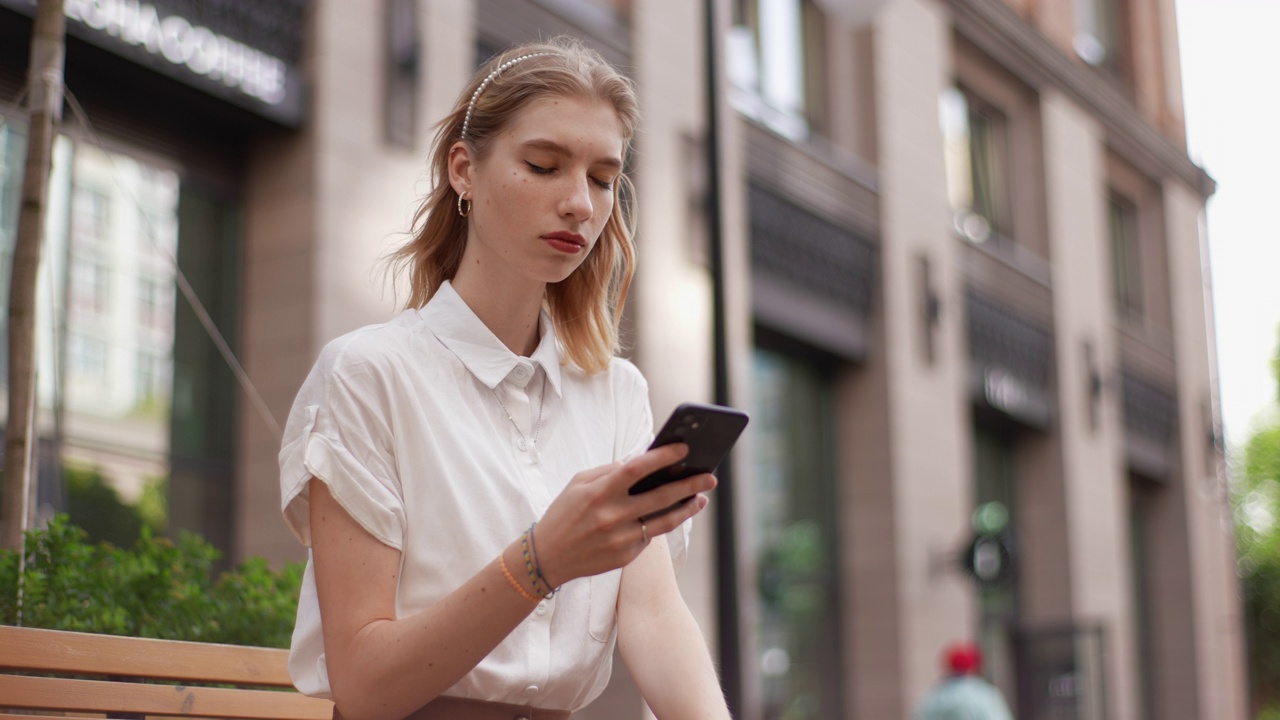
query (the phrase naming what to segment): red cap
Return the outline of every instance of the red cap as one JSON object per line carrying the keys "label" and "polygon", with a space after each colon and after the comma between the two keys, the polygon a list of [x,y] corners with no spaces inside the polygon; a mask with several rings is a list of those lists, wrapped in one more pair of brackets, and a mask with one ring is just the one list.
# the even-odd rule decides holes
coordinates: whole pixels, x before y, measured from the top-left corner
{"label": "red cap", "polygon": [[947,668],[955,675],[977,674],[981,673],[982,656],[980,648],[974,643],[957,643],[947,648],[945,655]]}

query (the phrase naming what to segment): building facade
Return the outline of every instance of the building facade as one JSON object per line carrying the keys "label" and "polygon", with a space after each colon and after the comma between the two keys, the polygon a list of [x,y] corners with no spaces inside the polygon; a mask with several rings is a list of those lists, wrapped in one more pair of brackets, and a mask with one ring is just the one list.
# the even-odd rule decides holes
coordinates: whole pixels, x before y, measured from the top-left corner
{"label": "building facade", "polygon": [[[41,422],[42,448],[105,473],[127,494],[167,477],[171,526],[197,530],[235,556],[303,557],[280,519],[276,464],[280,426],[318,351],[330,338],[393,313],[398,301],[379,261],[403,240],[424,181],[427,140],[475,67],[506,44],[567,32],[581,37],[637,79],[645,121],[636,143],[640,267],[627,316],[631,355],[648,377],[657,418],[684,400],[714,399],[716,290],[723,292],[723,379],[731,402],[754,416],[732,462],[732,544],[716,544],[715,512],[702,515],[681,584],[746,718],[905,718],[938,675],[942,647],[959,639],[980,640],[990,676],[1023,719],[1244,719],[1247,705],[1242,628],[1218,422],[1202,210],[1214,182],[1186,156],[1174,0],[716,0],[716,81],[708,82],[704,4],[678,0],[392,0],[255,3],[228,0],[68,1],[67,86],[82,108],[64,122],[50,211]],[[24,135],[19,107],[33,2],[0,0],[0,239],[10,253]],[[620,663],[608,692],[582,717],[643,718],[643,703]],[[57,473],[44,472],[38,500],[45,512],[63,502]],[[708,230],[717,188],[721,233]],[[708,90],[721,109],[709,133]],[[720,151],[716,174],[706,164],[711,141]]]}

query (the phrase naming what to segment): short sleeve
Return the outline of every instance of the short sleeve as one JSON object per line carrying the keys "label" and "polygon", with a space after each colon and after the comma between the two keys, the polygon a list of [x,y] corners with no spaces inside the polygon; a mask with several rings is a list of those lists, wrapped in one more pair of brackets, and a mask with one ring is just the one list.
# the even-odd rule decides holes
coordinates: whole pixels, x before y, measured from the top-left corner
{"label": "short sleeve", "polygon": [[617,402],[618,417],[617,421],[618,433],[615,443],[615,460],[620,461],[628,460],[641,454],[646,450],[654,438],[653,417],[648,395],[648,386],[645,379],[631,362],[615,361],[613,372],[620,374]]}
{"label": "short sleeve", "polygon": [[[654,422],[649,396],[647,381],[633,364],[624,360],[615,360],[612,371],[620,375],[619,384],[618,452],[614,460],[627,460],[644,453],[654,439]],[[674,567],[677,574],[681,571],[685,563],[693,521],[690,519],[667,535],[669,549]]]}
{"label": "short sleeve", "polygon": [[310,547],[309,480],[313,477],[326,483],[331,494],[356,522],[384,544],[403,550],[406,511],[395,462],[388,406],[389,391],[374,359],[358,357],[351,345],[359,339],[359,334],[334,341],[324,351],[299,392],[287,422],[279,458],[283,516],[289,528],[304,546]]}

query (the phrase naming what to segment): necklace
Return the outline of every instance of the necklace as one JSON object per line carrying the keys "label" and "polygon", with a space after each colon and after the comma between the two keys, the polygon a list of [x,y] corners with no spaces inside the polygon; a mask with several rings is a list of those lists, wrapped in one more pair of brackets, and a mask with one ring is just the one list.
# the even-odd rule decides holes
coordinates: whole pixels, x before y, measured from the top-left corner
{"label": "necklace", "polygon": [[532,439],[526,436],[506,406],[496,388],[492,389],[496,399],[519,436],[517,447],[522,451],[529,451],[533,461],[537,463],[540,459],[537,446],[537,441],[541,426],[546,394],[546,372],[542,376],[540,398],[537,417],[533,430]]}

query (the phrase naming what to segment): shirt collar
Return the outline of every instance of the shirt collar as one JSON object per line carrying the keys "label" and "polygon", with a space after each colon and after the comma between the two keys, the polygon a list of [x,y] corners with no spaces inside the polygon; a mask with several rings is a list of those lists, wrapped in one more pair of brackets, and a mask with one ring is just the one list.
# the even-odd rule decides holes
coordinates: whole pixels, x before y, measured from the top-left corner
{"label": "shirt collar", "polygon": [[[507,348],[475,314],[452,286],[451,282],[446,279],[427,304],[418,311],[432,333],[451,350],[474,376],[491,389],[496,388],[523,359]],[[546,311],[541,310],[539,320],[541,338],[539,344],[527,361],[540,365],[557,397],[561,394],[560,355],[553,323]]]}

